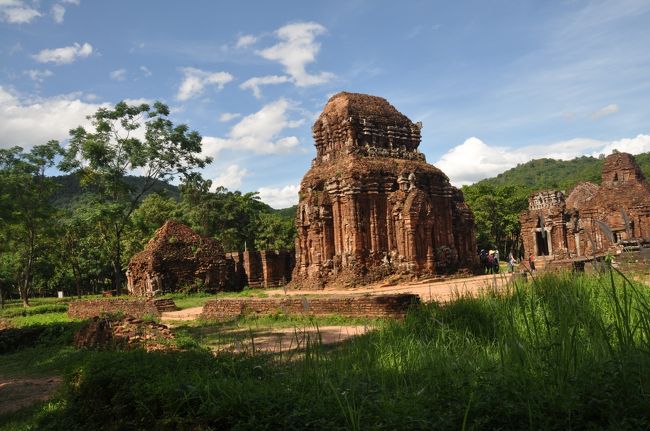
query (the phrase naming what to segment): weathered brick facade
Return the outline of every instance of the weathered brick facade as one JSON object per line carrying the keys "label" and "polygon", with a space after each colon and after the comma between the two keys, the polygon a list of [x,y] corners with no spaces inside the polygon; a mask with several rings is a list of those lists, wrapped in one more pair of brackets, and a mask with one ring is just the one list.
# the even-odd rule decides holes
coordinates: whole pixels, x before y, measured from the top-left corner
{"label": "weathered brick facade", "polygon": [[176,221],[168,220],[162,227],[158,229],[143,251],[133,256],[129,264],[127,273],[128,293],[140,296],[152,295],[156,292],[166,292],[175,291],[188,286],[194,286],[209,291],[231,290],[237,287],[236,282],[233,278],[232,262],[226,259],[222,246],[214,239],[202,236],[193,231],[188,227]]}
{"label": "weathered brick facade", "polygon": [[421,125],[413,123],[383,98],[355,93],[339,93],[331,98],[313,127],[317,155],[301,184],[296,223],[298,235],[296,243],[296,266],[294,270],[294,284],[303,287],[321,287],[332,280],[342,280],[353,284],[375,280],[396,272],[415,274],[449,273],[463,269],[473,269],[476,265],[476,244],[474,219],[459,190],[453,187],[444,173],[426,162],[423,154],[418,151]]}

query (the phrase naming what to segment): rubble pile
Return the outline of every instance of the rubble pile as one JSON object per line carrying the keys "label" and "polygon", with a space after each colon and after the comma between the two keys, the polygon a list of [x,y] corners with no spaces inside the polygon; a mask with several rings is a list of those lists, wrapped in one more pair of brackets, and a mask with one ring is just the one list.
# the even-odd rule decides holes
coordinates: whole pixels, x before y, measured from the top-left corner
{"label": "rubble pile", "polygon": [[74,345],[78,348],[105,349],[110,348],[143,348],[148,351],[161,350],[168,350],[172,347],[166,342],[175,338],[169,328],[165,325],[150,321],[146,321],[130,316],[121,318],[107,317],[96,317],[74,335]]}

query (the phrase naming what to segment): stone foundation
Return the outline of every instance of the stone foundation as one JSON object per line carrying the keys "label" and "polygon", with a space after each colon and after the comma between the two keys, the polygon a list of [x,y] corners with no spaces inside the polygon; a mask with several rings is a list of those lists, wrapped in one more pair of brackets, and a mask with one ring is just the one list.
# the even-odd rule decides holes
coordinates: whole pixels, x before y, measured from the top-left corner
{"label": "stone foundation", "polygon": [[418,295],[408,294],[391,295],[353,296],[342,297],[260,298],[229,298],[206,301],[200,318],[207,319],[229,319],[247,315],[257,315],[262,316],[280,314],[324,316],[329,315],[338,315],[350,317],[383,317],[402,318],[410,307],[419,303],[420,299]]}

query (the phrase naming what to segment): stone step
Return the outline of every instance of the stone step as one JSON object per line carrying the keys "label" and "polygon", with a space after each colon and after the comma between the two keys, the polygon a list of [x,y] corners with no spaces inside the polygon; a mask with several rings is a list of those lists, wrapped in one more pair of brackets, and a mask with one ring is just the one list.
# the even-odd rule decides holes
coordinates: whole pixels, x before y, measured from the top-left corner
{"label": "stone step", "polygon": [[176,305],[173,299],[159,299],[153,301],[156,308],[160,313],[167,312],[176,311],[180,309],[176,306]]}

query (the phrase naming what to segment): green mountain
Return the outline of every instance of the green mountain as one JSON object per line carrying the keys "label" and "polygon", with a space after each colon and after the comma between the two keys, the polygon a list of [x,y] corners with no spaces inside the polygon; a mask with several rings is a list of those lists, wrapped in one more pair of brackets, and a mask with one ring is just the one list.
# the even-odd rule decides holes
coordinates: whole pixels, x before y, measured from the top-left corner
{"label": "green mountain", "polygon": [[[54,205],[61,207],[65,207],[78,198],[85,192],[81,185],[78,176],[73,173],[68,175],[58,176],[52,177],[59,186],[53,197]],[[160,181],[156,181],[153,187],[145,194],[143,198],[152,193],[158,193],[179,200],[180,198],[180,191],[177,186]],[[276,213],[284,218],[294,220],[297,205],[291,207],[282,209],[274,209],[265,204],[269,213]],[[141,188],[144,179],[136,176],[130,176],[126,178],[126,182],[136,190]]]}
{"label": "green mountain", "polygon": [[[81,185],[79,177],[73,173],[68,175],[58,176],[52,178],[59,186],[53,197],[54,204],[61,207],[65,207],[78,198],[85,192]],[[152,193],[157,193],[180,200],[180,191],[176,186],[160,181],[156,181],[155,185],[143,196],[145,197]],[[140,177],[130,176],[126,178],[127,184],[137,190],[142,186],[144,179]]]}
{"label": "green mountain", "polygon": [[[599,158],[583,156],[568,161],[549,159],[536,159],[519,165],[500,174],[495,177],[482,180],[475,184],[481,184],[495,186],[523,186],[533,191],[543,189],[555,189],[568,191],[580,182],[589,181],[600,184],[602,167],[604,158]],[[650,179],[650,152],[637,155],[635,157],[646,177]]]}

